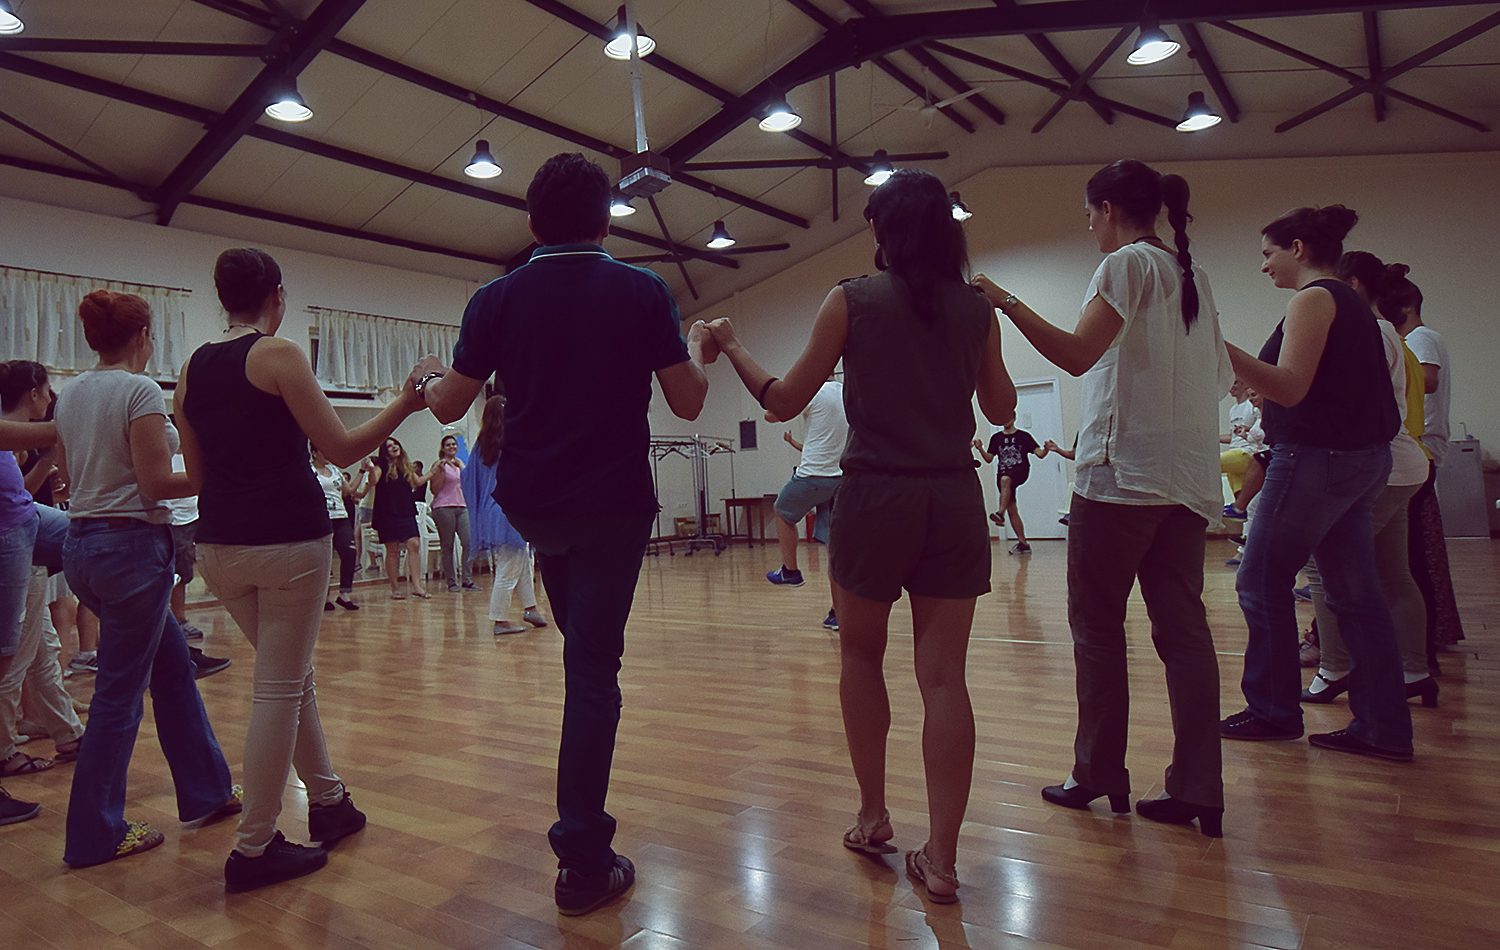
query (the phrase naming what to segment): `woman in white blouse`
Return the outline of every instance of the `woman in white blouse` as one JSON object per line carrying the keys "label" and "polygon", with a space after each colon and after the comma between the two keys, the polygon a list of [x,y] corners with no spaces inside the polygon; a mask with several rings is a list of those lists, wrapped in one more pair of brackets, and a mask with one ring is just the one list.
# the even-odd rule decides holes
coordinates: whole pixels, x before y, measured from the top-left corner
{"label": "woman in white blouse", "polygon": [[[1152,820],[1190,825],[1196,818],[1203,835],[1221,836],[1223,801],[1218,723],[1219,683],[1216,654],[1202,599],[1206,526],[1221,513],[1218,404],[1233,380],[1208,280],[1188,253],[1188,184],[1135,161],[1119,161],[1094,174],[1086,188],[1089,227],[1104,257],[1084,297],[1083,312],[1073,332],[1055,326],[982,274],[974,282],[1045,358],[1084,382],[1068,545],[1068,612],[1074,642],[1079,714],[1073,771],[1065,783],[1042,789],[1046,802],[1083,810],[1104,795],[1115,812],[1129,812],[1130,777],[1125,764],[1129,703],[1124,622],[1127,599],[1138,578],[1152,623],[1152,640],[1165,668],[1175,739],[1162,798],[1137,802],[1137,813]],[[1173,249],[1156,235],[1156,221],[1164,205],[1176,236]]]}
{"label": "woman in white blouse", "polygon": [[335,601],[325,600],[324,611],[333,611],[335,603],[347,610],[356,610],[360,608],[353,598],[353,583],[359,561],[355,541],[357,527],[346,503],[346,497],[353,494],[354,486],[349,476],[335,465],[314,445],[312,449],[312,466],[324,494],[328,515],[333,527],[332,546],[340,561],[339,593]]}

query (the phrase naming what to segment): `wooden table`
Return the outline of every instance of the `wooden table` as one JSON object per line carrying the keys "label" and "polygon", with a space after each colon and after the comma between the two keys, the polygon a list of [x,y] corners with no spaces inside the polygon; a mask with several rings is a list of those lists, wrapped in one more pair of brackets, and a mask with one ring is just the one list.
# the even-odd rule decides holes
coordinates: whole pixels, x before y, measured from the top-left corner
{"label": "wooden table", "polygon": [[[777,495],[771,494],[757,497],[724,499],[726,538],[732,543],[736,541],[751,543],[757,540],[754,532],[758,529],[760,543],[764,544],[768,542],[766,530],[767,511],[774,517],[774,505]],[[742,536],[735,531],[734,513],[736,509],[742,510],[745,516],[745,531]]]}

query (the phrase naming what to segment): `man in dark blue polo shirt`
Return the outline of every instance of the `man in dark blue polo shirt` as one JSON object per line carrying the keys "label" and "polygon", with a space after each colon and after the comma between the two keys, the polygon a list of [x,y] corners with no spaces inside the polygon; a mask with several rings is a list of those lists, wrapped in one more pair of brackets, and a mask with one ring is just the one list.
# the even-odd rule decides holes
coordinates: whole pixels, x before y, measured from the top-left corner
{"label": "man in dark blue polo shirt", "polygon": [[683,342],[677,308],[667,285],[651,271],[617,262],[600,246],[608,232],[611,183],[601,168],[577,153],[552,157],[537,173],[527,191],[530,228],[539,246],[527,264],[479,289],[467,306],[451,370],[427,358],[412,375],[438,420],[449,423],[463,415],[493,373],[506,389],[505,450],[500,460],[495,497],[515,527],[535,546],[555,618],[564,637],[565,701],[557,787],[558,820],[548,834],[560,868],[554,896],[562,914],[584,914],[628,890],[635,878],[634,865],[611,849],[616,821],[604,810],[621,701],[618,679],[625,625],[657,506],[648,459],[648,411],[654,374],[673,414],[690,421],[700,414],[709,383],[703,368],[717,353],[701,321]]}

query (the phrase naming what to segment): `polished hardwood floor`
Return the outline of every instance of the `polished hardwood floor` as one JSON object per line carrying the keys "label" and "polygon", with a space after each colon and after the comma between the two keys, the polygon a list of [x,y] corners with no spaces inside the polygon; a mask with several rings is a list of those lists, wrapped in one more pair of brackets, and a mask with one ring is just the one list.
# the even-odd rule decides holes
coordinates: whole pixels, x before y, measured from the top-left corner
{"label": "polished hardwood floor", "polygon": [[[246,895],[224,895],[221,874],[234,823],[186,831],[175,822],[171,785],[148,715],[132,765],[129,812],[167,831],[162,849],[112,865],[71,872],[60,863],[70,767],[5,782],[13,794],[45,804],[40,819],[0,830],[0,946],[18,948],[596,947],[832,948],[853,947],[1500,947],[1500,712],[1494,630],[1500,619],[1500,543],[1467,540],[1450,545],[1469,640],[1445,656],[1439,708],[1413,707],[1419,757],[1406,766],[1317,751],[1304,743],[1226,744],[1226,837],[1211,841],[1191,829],[1045,806],[1037,791],[1068,773],[1074,715],[1071,652],[1065,617],[1063,544],[1040,541],[1029,560],[995,552],[994,593],[980,601],[969,672],[979,727],[978,763],[960,859],[961,905],[929,905],[903,876],[898,857],[871,861],[839,847],[856,802],[837,709],[837,640],[818,626],[829,604],[821,550],[808,548],[806,588],[771,589],[762,578],[774,548],[647,559],[629,632],[623,721],[610,803],[621,825],[616,847],[635,860],[641,877],[629,899],[574,921],[556,915],[550,894],[556,867],[547,845],[561,699],[560,649],[555,628],[498,640],[487,630],[484,593],[391,603],[378,587],[363,588],[365,610],[327,615],[318,654],[321,709],[336,762],[371,821],[366,832],[340,845],[322,873]],[[888,660],[895,719],[890,748],[890,798],[899,846],[920,847],[926,826],[919,744],[920,708],[911,670],[911,618],[896,614]],[[1137,796],[1157,794],[1171,739],[1162,676],[1138,601],[1131,607],[1132,750]],[[249,706],[250,652],[219,608],[194,617],[236,666],[200,685],[230,762],[238,761]],[[1224,710],[1236,711],[1245,626],[1235,603],[1227,542],[1210,542],[1207,597],[1221,652]],[[283,829],[305,841],[305,799],[289,786]],[[1347,706],[1309,709],[1311,730],[1342,727]]]}

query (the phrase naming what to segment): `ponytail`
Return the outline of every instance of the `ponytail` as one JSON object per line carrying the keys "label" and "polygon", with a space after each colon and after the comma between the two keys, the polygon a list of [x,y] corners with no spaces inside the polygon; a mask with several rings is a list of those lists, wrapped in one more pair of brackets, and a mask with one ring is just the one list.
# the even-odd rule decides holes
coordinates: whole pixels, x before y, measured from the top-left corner
{"label": "ponytail", "polygon": [[1163,201],[1167,211],[1168,221],[1173,228],[1178,260],[1182,268],[1182,315],[1185,328],[1190,332],[1199,315],[1200,303],[1194,272],[1189,239],[1186,228],[1193,218],[1188,209],[1190,193],[1188,185],[1184,178],[1173,173],[1161,176],[1161,186]]}

